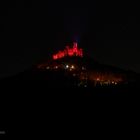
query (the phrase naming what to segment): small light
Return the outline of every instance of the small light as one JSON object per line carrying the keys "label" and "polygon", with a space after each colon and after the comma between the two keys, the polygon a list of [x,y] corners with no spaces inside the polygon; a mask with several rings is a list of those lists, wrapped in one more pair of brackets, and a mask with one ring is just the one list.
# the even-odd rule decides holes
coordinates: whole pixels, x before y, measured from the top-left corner
{"label": "small light", "polygon": [[99,78],[95,79],[98,81],[101,79]]}
{"label": "small light", "polygon": [[73,75],[74,76],[76,76],[75,72]]}
{"label": "small light", "polygon": [[74,69],[75,68],[73,64],[71,67],[71,69]]}
{"label": "small light", "polygon": [[85,67],[82,67],[82,70],[85,70]]}
{"label": "small light", "polygon": [[66,68],[69,68],[69,65],[66,65]]}

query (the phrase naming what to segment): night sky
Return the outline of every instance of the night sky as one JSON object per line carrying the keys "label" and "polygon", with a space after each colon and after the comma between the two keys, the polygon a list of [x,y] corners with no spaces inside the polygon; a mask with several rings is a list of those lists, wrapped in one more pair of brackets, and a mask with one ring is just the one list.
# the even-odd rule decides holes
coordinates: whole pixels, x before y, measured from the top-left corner
{"label": "night sky", "polygon": [[88,55],[102,63],[109,64],[123,68],[128,70],[132,70],[136,72],[140,72],[140,44],[139,37],[140,39],[139,12],[139,8],[137,3],[131,3],[119,1],[114,2],[105,2],[94,1],[90,2],[87,0],[84,2],[77,2],[73,0],[64,2],[51,0],[46,2],[44,1],[29,0],[27,1],[19,0],[21,1],[12,1],[9,3],[4,3],[0,4],[0,49],[0,77],[3,76],[13,75],[22,71],[45,58],[49,58],[52,53],[64,48],[66,44],[76,40]]}

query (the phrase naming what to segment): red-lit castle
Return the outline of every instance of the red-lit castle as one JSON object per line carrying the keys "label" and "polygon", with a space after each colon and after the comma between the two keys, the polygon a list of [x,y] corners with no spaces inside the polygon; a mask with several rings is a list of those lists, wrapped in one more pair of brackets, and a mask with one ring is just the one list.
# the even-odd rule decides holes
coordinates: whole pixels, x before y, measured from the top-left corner
{"label": "red-lit castle", "polygon": [[[97,63],[91,59],[87,58],[89,59],[83,58],[83,50],[84,49],[78,48],[78,44],[75,42],[74,42],[72,47],[66,46],[66,48],[64,50],[58,51],[58,53],[52,55],[52,59],[47,61],[47,62],[38,65],[38,68],[44,71],[48,71],[57,72],[63,71],[67,72],[67,75],[69,75],[73,77],[78,77],[78,79],[83,85],[87,84],[87,80],[95,86],[97,85],[95,84],[104,85],[116,85],[122,82],[124,78],[124,74],[119,72],[118,70],[113,70],[112,67],[105,66],[103,67],[98,63]],[[62,59],[60,58],[70,57],[67,59]],[[60,61],[56,61],[54,60],[58,60],[61,59]],[[80,58],[81,58],[83,59],[78,59]],[[78,56],[79,58],[77,59]],[[76,59],[75,57],[76,56]]]}
{"label": "red-lit castle", "polygon": [[71,56],[69,57],[74,56],[84,57],[83,56],[83,50],[81,48],[79,49],[77,44],[75,41],[73,44],[73,48],[68,47],[70,46],[66,46],[66,47],[63,51],[59,51],[59,52],[53,55],[53,58],[54,60],[62,58],[66,56]]}

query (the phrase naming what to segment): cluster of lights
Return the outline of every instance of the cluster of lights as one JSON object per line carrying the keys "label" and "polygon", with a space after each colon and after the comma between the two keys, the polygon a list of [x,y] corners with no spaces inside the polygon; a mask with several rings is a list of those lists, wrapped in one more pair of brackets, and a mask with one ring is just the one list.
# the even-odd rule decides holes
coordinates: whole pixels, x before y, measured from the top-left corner
{"label": "cluster of lights", "polygon": [[66,49],[62,50],[64,51],[59,51],[58,53],[53,55],[53,58],[54,60],[62,58],[66,56],[76,56],[83,57],[83,51],[80,47],[80,49],[78,49],[78,46],[76,42],[74,42],[73,47],[74,48],[69,48],[69,46],[66,46]]}
{"label": "cluster of lights", "polygon": [[106,85],[111,84],[117,85],[118,84],[117,81],[109,81],[111,80],[107,81],[103,81],[98,77],[97,76],[96,81],[101,83],[102,84],[108,84]]}
{"label": "cluster of lights", "polygon": [[71,71],[75,69],[75,66],[73,65],[68,65],[68,63],[65,67],[65,69],[67,69]]}

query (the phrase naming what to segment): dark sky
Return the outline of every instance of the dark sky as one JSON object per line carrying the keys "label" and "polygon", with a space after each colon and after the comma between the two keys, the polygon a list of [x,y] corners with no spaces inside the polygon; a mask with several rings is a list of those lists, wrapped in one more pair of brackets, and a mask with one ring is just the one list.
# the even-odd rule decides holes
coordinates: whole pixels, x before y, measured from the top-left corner
{"label": "dark sky", "polygon": [[0,9],[0,57],[1,57],[0,61],[1,67],[0,72],[0,76],[6,76],[14,74],[20,72],[44,58],[48,58],[52,53],[60,49],[63,49],[66,44],[71,42],[77,40],[79,44],[85,51],[89,55],[94,58],[103,63],[114,65],[123,68],[133,70],[140,73],[140,66],[139,62],[140,58],[139,51],[140,53],[140,44],[139,37],[140,39],[139,12],[139,7],[138,3],[131,3],[119,1],[115,2],[105,2],[93,1],[91,2],[87,0],[83,2],[73,0],[64,2],[54,0],[48,1],[43,1],[29,0],[27,1],[21,0],[8,3],[7,2],[0,4],[1,8]]}

